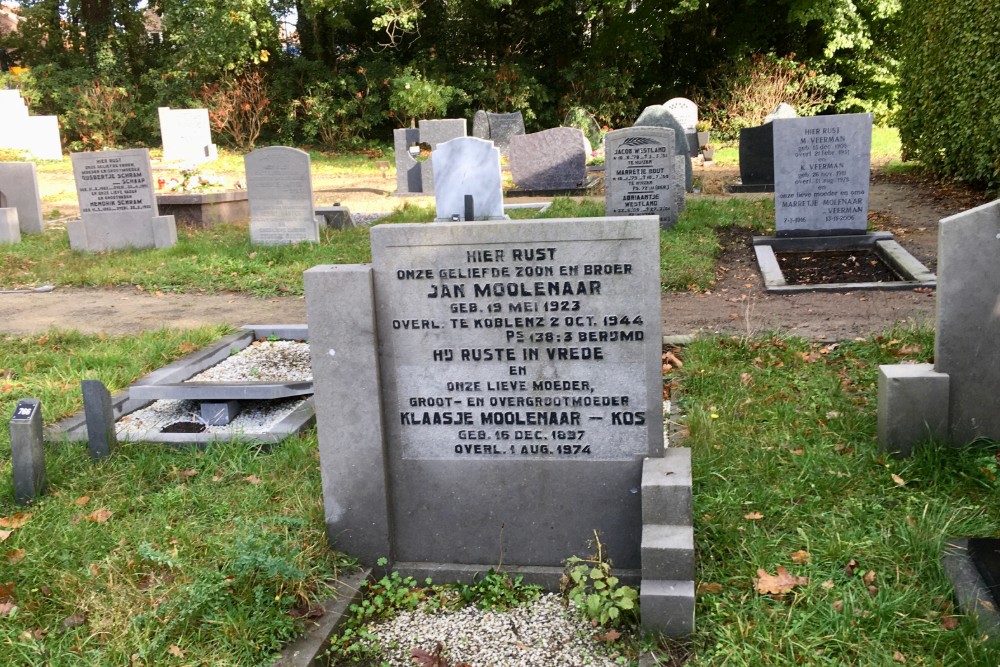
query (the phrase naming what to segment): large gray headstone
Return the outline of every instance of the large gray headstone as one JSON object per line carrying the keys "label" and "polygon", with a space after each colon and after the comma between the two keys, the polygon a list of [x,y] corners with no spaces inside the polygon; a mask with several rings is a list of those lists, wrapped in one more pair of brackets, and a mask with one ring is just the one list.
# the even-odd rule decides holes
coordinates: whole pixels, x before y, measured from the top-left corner
{"label": "large gray headstone", "polygon": [[872,114],[845,114],[773,120],[774,144],[776,236],[823,236],[867,233],[867,221],[872,129]]}
{"label": "large gray headstone", "polygon": [[399,569],[434,569],[443,581],[498,562],[557,578],[567,554],[584,553],[595,529],[618,569],[640,568],[641,527],[640,487],[643,458],[663,454],[658,218],[651,216],[559,220],[385,225],[372,228],[372,267],[318,266],[304,273],[328,533],[339,547],[368,563],[388,553]]}
{"label": "large gray headstone", "polygon": [[403,128],[393,130],[394,149],[397,180],[397,194],[402,195],[423,193],[421,164],[409,153],[409,147],[419,144],[419,130],[412,128]]}
{"label": "large gray headstone", "polygon": [[525,134],[525,129],[523,117],[520,111],[502,114],[488,113],[487,118],[490,129],[490,138],[494,143],[502,152],[506,152],[513,136]]}
{"label": "large gray headstone", "polygon": [[7,203],[0,206],[17,208],[20,231],[25,234],[43,233],[45,229],[45,223],[42,214],[38,184],[35,164],[28,162],[2,162],[0,166],[0,189],[4,194]]}
{"label": "large gray headstone", "polygon": [[106,151],[71,154],[81,218],[66,225],[71,248],[83,251],[101,251],[129,247],[141,248],[174,246],[177,238],[173,216],[159,216],[153,185],[151,164],[147,148],[119,151]]}
{"label": "large gray headstone", "polygon": [[265,245],[278,245],[302,242],[319,242],[319,233],[314,208],[309,153],[292,147],[273,146],[256,150],[244,156],[248,199],[250,211],[250,238],[252,244]]}
{"label": "large gray headstone", "polygon": [[111,394],[105,385],[98,380],[82,380],[81,385],[87,429],[88,447],[91,457],[96,460],[103,459],[111,455],[118,444],[113,413],[113,406]]}
{"label": "large gray headstone", "polygon": [[428,144],[432,151],[441,143],[457,138],[467,136],[467,123],[465,119],[435,119],[431,120],[418,120],[419,142]]}
{"label": "large gray headstone", "polygon": [[460,137],[438,145],[432,156],[437,218],[441,220],[452,219],[455,214],[464,219],[465,197],[470,195],[473,199],[476,219],[504,218],[501,175],[500,152],[493,142],[473,137]]}
{"label": "large gray headstone", "polygon": [[557,190],[582,188],[586,181],[586,162],[591,148],[581,130],[574,128],[558,127],[535,133],[512,137],[509,150],[510,170],[515,185],[524,190]]}
{"label": "large gray headstone", "polygon": [[677,163],[673,130],[655,127],[633,127],[609,132],[605,137],[605,191],[606,211],[607,215],[658,215],[662,226],[671,226],[677,222],[678,211],[675,184],[681,182],[674,170]]}
{"label": "large gray headstone", "polygon": [[690,146],[685,136],[685,131],[683,127],[671,113],[663,105],[652,105],[645,108],[633,125],[633,127],[647,126],[668,128],[673,130],[676,150],[677,155],[683,155],[687,158],[685,162],[685,191],[691,192],[693,185],[693,176],[690,155]]}
{"label": "large gray headstone", "polygon": [[158,110],[163,148],[163,160],[199,163],[216,160],[218,155],[216,146],[212,143],[210,119],[207,109],[173,109],[161,106]]}
{"label": "large gray headstone", "polygon": [[477,110],[473,116],[472,136],[478,138],[486,140],[490,140],[490,126],[488,117],[488,113],[484,110]]}

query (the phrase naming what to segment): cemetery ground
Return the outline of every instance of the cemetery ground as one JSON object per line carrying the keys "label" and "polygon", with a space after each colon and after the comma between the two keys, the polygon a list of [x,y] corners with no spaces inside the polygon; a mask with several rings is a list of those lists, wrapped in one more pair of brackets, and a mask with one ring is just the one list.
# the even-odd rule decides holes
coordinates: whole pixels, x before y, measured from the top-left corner
{"label": "cemetery ground", "polygon": [[[693,197],[680,229],[664,234],[664,334],[703,333],[689,345],[666,349],[664,392],[673,402],[671,443],[692,447],[697,571],[696,633],[686,642],[651,641],[626,630],[606,648],[625,664],[652,653],[662,665],[796,665],[999,664],[1000,650],[954,608],[939,557],[948,536],[995,534],[1000,516],[997,445],[960,450],[928,445],[907,461],[880,456],[876,441],[876,377],[878,364],[932,359],[933,294],[908,292],[771,296],[764,293],[744,237],[765,232],[774,212],[767,198]],[[126,443],[104,463],[90,463],[85,444],[48,445],[48,493],[28,509],[13,505],[8,457],[0,460],[0,656],[2,664],[130,664],[227,665],[265,664],[299,629],[334,581],[350,569],[350,557],[326,549],[315,430],[266,451],[230,443],[199,450]],[[155,368],[218,338],[235,324],[305,321],[300,271],[318,263],[367,261],[367,229],[327,231],[317,247],[252,248],[242,227],[182,233],[176,248],[83,256],[70,252],[56,224],[49,231],[3,251],[3,289],[57,285],[50,293],[0,294],[0,414],[10,415],[18,398],[39,397],[47,424],[81,409],[79,380],[98,377],[114,392]],[[901,243],[933,269],[937,219],[970,206],[969,200],[902,175],[877,175],[872,194],[872,225],[895,232]],[[368,166],[367,173],[355,179],[331,175],[335,198],[355,210],[390,210],[396,203],[385,194],[395,182]],[[52,219],[71,214],[71,203],[56,191],[45,192],[49,166],[40,169],[45,209]],[[706,192],[732,168],[724,165],[700,172]],[[588,205],[560,202],[564,216],[586,211]],[[322,177],[314,177],[319,202],[324,200]],[[427,216],[413,206],[398,218]],[[725,230],[736,219],[746,231]]]}

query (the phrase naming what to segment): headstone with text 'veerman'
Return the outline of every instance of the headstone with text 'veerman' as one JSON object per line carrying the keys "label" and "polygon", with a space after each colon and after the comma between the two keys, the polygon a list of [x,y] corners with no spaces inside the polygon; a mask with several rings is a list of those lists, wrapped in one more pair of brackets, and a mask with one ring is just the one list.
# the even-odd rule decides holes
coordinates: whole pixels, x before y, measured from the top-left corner
{"label": "headstone with text 'veerman'", "polygon": [[301,242],[319,242],[318,224],[314,210],[309,153],[290,147],[273,146],[256,150],[245,155],[246,177],[250,214],[250,233],[251,243],[261,245],[277,245]]}
{"label": "headstone with text 'veerman'", "polygon": [[596,529],[617,569],[636,571],[640,566],[641,515],[639,490],[644,458],[663,455],[658,218],[643,216],[531,221],[384,225],[372,229],[372,266],[318,266],[304,273],[328,534],[340,548],[368,563],[387,555],[399,571],[434,574],[436,580],[457,580],[501,562],[556,584],[567,555],[585,553]]}
{"label": "headstone with text 'veerman'", "polygon": [[867,222],[872,126],[872,114],[845,114],[773,120],[774,147],[776,236],[822,236],[866,234]]}
{"label": "headstone with text 'veerman'", "polygon": [[662,226],[670,227],[677,222],[678,206],[675,185],[679,180],[675,174],[676,156],[673,130],[648,126],[627,128],[610,132],[605,137],[606,170],[605,175],[606,214],[611,215],[659,215]]}
{"label": "headstone with text 'veerman'", "polygon": [[71,249],[85,251],[101,251],[129,247],[141,248],[174,246],[177,239],[176,228],[173,216],[159,216],[152,181],[152,170],[147,148],[119,151],[106,151],[71,154],[81,218],[66,223]]}

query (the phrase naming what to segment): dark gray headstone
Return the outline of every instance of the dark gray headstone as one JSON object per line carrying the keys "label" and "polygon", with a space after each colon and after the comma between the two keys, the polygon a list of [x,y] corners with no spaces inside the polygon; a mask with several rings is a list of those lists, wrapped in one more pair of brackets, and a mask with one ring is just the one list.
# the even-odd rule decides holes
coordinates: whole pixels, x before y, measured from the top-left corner
{"label": "dark gray headstone", "polygon": [[97,380],[82,380],[81,384],[88,438],[88,445],[91,457],[96,460],[108,457],[117,445],[117,440],[112,402],[110,393],[103,383]]}
{"label": "dark gray headstone", "polygon": [[421,173],[421,165],[409,152],[409,147],[419,143],[419,130],[411,128],[394,129],[393,135],[397,180],[397,194],[414,194],[423,192]]}
{"label": "dark gray headstone", "polygon": [[41,404],[37,398],[19,399],[9,423],[14,494],[16,502],[21,505],[28,504],[43,493],[46,485]]}
{"label": "dark gray headstone", "polygon": [[490,131],[490,138],[501,151],[501,153],[506,153],[512,137],[518,135],[525,135],[525,129],[523,117],[520,111],[511,113],[501,114],[488,113],[487,115]]}
{"label": "dark gray headstone", "polygon": [[668,128],[674,130],[675,135],[676,153],[687,157],[685,168],[685,188],[689,193],[692,189],[693,181],[690,147],[683,127],[674,116],[662,105],[652,105],[645,108],[633,126],[651,126]]}
{"label": "dark gray headstone", "polygon": [[432,151],[440,144],[455,138],[467,136],[467,124],[465,119],[435,119],[431,120],[418,120],[419,138],[420,143],[429,145]]}
{"label": "dark gray headstone", "polygon": [[343,229],[355,226],[354,221],[347,206],[321,206],[315,207],[315,212],[318,217],[326,227],[334,229]]}
{"label": "dark gray headstone", "polygon": [[586,180],[586,163],[589,151],[589,145],[581,130],[574,128],[558,127],[540,132],[512,137],[509,152],[511,174],[516,186],[525,190],[550,190],[582,188]]}
{"label": "dark gray headstone", "polygon": [[739,164],[741,181],[744,186],[751,185],[769,186],[773,187],[774,181],[774,160],[773,127],[771,123],[759,126],[740,129],[739,146]]}

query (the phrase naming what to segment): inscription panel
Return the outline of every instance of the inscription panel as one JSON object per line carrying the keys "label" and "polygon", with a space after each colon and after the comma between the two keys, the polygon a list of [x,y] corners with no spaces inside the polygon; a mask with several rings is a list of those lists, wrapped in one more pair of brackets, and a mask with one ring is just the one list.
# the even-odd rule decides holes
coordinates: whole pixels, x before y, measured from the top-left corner
{"label": "inscription panel", "polygon": [[104,214],[134,213],[144,212],[149,217],[158,215],[155,197],[153,193],[149,155],[146,149],[119,150],[71,154],[81,216],[87,218]]}
{"label": "inscription panel", "polygon": [[675,191],[676,179],[674,174],[677,162],[675,158],[673,130],[667,128],[647,127],[634,127],[609,132],[605,137],[606,153],[606,208],[609,215],[632,215],[655,214],[664,222],[676,222],[678,211]]}
{"label": "inscription panel", "polygon": [[489,459],[497,462],[528,459],[631,460],[662,447],[657,217],[489,223],[474,225],[385,225],[371,230],[387,432],[403,459]]}

